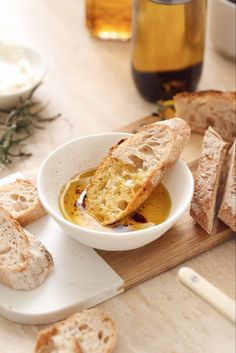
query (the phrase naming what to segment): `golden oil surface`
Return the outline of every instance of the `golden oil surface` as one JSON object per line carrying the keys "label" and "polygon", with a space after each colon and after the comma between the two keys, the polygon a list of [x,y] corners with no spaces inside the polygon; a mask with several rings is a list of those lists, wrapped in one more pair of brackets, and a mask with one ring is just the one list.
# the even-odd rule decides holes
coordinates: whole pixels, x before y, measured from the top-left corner
{"label": "golden oil surface", "polygon": [[83,172],[68,182],[68,183],[62,190],[59,196],[59,202],[61,211],[64,217],[71,222],[80,226],[97,230],[120,232],[124,232],[138,230],[154,226],[161,223],[167,219],[171,209],[171,200],[168,191],[163,184],[159,184],[154,190],[147,200],[133,213],[129,215],[120,221],[110,226],[103,226],[87,213],[83,205],[82,201],[85,189],[88,184],[91,177],[94,173],[96,169],[92,169]]}

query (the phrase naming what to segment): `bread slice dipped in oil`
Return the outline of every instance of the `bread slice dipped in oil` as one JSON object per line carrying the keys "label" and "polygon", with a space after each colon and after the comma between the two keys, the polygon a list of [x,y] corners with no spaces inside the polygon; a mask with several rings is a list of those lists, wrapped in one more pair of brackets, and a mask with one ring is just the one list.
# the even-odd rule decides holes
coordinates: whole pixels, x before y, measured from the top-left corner
{"label": "bread slice dipped in oil", "polygon": [[148,197],[154,189],[162,180],[165,174],[173,165],[180,156],[183,149],[189,140],[190,134],[190,129],[187,123],[183,120],[179,118],[174,118],[169,120],[155,123],[140,128],[136,134],[120,141],[110,149],[109,155],[105,158],[97,169],[88,186],[85,201],[86,211],[104,225],[113,224],[137,209]]}

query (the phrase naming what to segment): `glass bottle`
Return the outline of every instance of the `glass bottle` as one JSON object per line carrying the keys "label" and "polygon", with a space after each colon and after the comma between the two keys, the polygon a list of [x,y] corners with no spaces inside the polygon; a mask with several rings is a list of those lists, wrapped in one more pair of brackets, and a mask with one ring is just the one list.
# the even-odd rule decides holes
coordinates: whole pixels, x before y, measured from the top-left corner
{"label": "glass bottle", "polygon": [[91,35],[103,39],[124,40],[128,40],[131,36],[131,0],[86,0],[86,23]]}
{"label": "glass bottle", "polygon": [[193,91],[196,87],[201,74],[203,63],[205,33],[206,17],[206,0],[134,0],[134,15],[132,59],[132,70],[134,81],[140,94],[149,101],[155,101],[159,99],[169,99],[178,92],[183,91]]}

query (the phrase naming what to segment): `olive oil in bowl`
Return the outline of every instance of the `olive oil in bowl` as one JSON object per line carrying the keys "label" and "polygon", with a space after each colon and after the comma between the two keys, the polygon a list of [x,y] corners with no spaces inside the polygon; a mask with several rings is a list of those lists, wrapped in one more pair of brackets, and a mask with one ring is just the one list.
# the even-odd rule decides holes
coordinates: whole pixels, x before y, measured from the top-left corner
{"label": "olive oil in bowl", "polygon": [[64,217],[71,222],[80,226],[96,230],[111,232],[125,232],[138,230],[151,227],[164,222],[167,218],[171,209],[171,200],[168,191],[163,184],[159,184],[145,202],[134,212],[116,223],[109,226],[104,226],[86,212],[83,201],[86,194],[86,188],[92,175],[95,173],[95,168],[81,173],[70,181],[68,183],[61,192],[59,198],[60,209]]}

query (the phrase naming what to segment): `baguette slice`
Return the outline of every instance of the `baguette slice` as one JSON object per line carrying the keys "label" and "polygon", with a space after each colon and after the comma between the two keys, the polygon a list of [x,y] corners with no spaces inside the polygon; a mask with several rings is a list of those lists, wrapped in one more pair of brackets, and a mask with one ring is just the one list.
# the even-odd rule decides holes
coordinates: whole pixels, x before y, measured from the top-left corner
{"label": "baguette slice", "polygon": [[19,179],[14,182],[6,185],[0,186],[0,207],[7,209],[15,219],[17,219],[22,226],[29,224],[45,215],[46,213],[39,199],[36,187],[28,180]]}
{"label": "baguette slice", "polygon": [[53,261],[52,257],[43,244],[28,233],[27,234],[18,222],[12,217],[8,211],[0,207],[0,282],[9,287],[16,290],[29,290],[39,286],[43,283],[53,266]]}
{"label": "baguette slice", "polygon": [[55,324],[49,328],[44,330],[39,333],[36,342],[35,353],[110,353],[113,351],[116,341],[116,332],[115,325],[110,316],[97,309],[90,309],[77,313],[65,320]]}
{"label": "baguette slice", "polygon": [[176,118],[148,125],[138,130],[136,134],[126,139],[123,139],[110,149],[109,155],[105,158],[92,177],[88,186],[85,201],[86,210],[101,223],[105,225],[114,223],[134,211],[144,202],[154,189],[162,180],[165,174],[173,165],[180,155],[190,136],[190,129],[187,123],[183,120],[179,118]]}
{"label": "baguette slice", "polygon": [[222,221],[226,224],[235,232],[236,232],[236,155],[235,151],[236,147],[236,140],[235,140],[233,145],[231,148],[229,153],[231,153],[229,170],[227,178],[223,197],[218,216]]}
{"label": "baguette slice", "polygon": [[223,92],[210,90],[212,91],[202,91],[190,93],[188,92],[179,93],[174,98],[175,107],[177,116],[180,116],[187,121],[193,131],[203,134],[208,127],[212,126],[216,132],[220,134],[224,140],[232,142],[236,135],[236,121],[235,117],[236,113],[236,92]]}
{"label": "baguette slice", "polygon": [[201,152],[195,177],[195,182],[194,195],[191,204],[190,213],[197,223],[210,234],[212,232],[216,209],[217,195],[218,190],[224,163],[228,146],[228,144],[210,127],[205,133]]}

